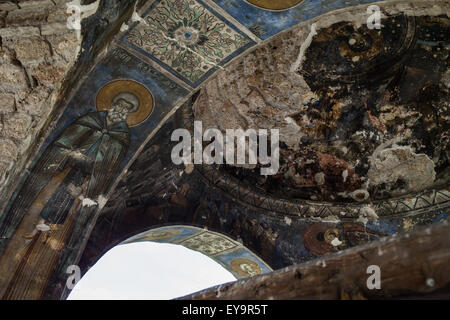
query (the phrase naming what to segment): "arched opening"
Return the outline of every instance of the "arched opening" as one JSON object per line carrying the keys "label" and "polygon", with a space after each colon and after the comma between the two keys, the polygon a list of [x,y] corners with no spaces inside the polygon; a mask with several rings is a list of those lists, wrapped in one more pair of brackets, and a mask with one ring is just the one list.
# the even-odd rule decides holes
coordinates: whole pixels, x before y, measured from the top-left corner
{"label": "arched opening", "polygon": [[67,300],[88,300],[105,299],[109,300],[124,299],[172,299],[216,285],[237,280],[232,274],[219,264],[203,254],[178,245],[164,243],[144,242],[136,242],[117,246],[108,251],[84,276],[77,284],[69,296]]}
{"label": "arched opening", "polygon": [[240,278],[250,277],[272,271],[262,260],[240,243],[224,235],[196,227],[178,225],[152,229],[129,238],[105,253],[95,265],[91,268],[75,286],[69,296],[68,300],[87,299],[91,300],[102,299],[114,300],[119,299],[173,299],[217,285],[233,281]]}

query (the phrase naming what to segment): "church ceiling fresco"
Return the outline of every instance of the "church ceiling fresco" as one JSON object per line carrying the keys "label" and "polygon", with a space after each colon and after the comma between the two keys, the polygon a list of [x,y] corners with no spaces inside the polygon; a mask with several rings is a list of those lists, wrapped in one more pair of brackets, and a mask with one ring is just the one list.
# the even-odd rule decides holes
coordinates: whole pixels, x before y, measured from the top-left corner
{"label": "church ceiling fresco", "polygon": [[238,279],[258,275],[272,271],[272,269],[253,253],[246,248],[240,243],[220,234],[191,226],[169,226],[151,230],[137,235],[121,243],[123,244],[146,241],[176,244],[181,245],[187,248],[201,253],[211,258],[233,274]]}
{"label": "church ceiling fresco", "polygon": [[144,22],[137,23],[123,38],[124,43],[150,57],[170,72],[191,86],[196,87],[219,67],[255,43],[244,34],[202,1],[193,0],[189,1],[177,1],[163,0],[154,2],[142,16]]}
{"label": "church ceiling fresco", "polygon": [[36,297],[41,295],[51,273],[43,272],[39,283],[33,292],[16,291],[9,289],[7,283],[14,282],[19,284],[17,288],[34,277],[34,271],[44,260],[49,263],[48,268],[49,272],[58,266],[61,273],[77,255],[77,250],[61,252],[65,246],[77,249],[81,246],[88,227],[92,224],[98,211],[104,204],[107,194],[122,170],[148,136],[179,101],[189,92],[150,66],[130,55],[118,47],[95,67],[87,81],[82,85],[44,144],[29,173],[25,176],[13,197],[9,202],[2,217],[0,231],[2,239],[0,248],[1,256],[0,265],[2,270],[21,270],[23,265],[28,265],[24,272],[19,272],[12,278],[2,277],[1,295],[5,298],[19,298],[23,295]]}
{"label": "church ceiling fresco", "polygon": [[[115,38],[105,54],[80,86],[49,134],[0,218],[0,283],[0,298],[60,298],[68,293],[64,286],[67,266],[78,262],[84,271],[113,246],[139,233],[158,227],[172,230],[170,241],[184,241],[184,245],[215,256],[219,262],[236,272],[244,260],[253,257],[262,273],[311,259],[447,218],[450,196],[448,186],[449,8],[444,2],[426,12],[426,2],[416,2],[413,16],[402,13],[396,5],[386,6],[381,31],[368,30],[361,22],[367,6],[315,19],[317,33],[308,20],[336,9],[370,3],[374,1],[280,1],[276,7],[269,1],[219,0],[158,0],[147,2]],[[276,176],[260,176],[258,168],[221,165],[188,167],[174,165],[171,160],[171,133],[177,128],[192,129],[193,120],[202,120],[205,126],[222,129],[243,128],[280,128],[280,170]],[[177,224],[205,227],[228,235],[235,240],[228,240],[218,235],[214,245],[202,246],[202,233],[180,240],[180,234],[195,229],[168,227]],[[241,243],[259,255],[232,250]],[[152,230],[147,241],[157,241]]]}
{"label": "church ceiling fresco", "polygon": [[[192,114],[192,101],[183,106],[161,129],[146,147],[113,193],[94,229],[82,258],[83,268],[87,268],[96,262],[106,250],[137,233],[156,226],[167,226],[181,224],[201,226],[222,232],[240,241],[259,256],[275,270],[295,263],[307,261],[323,255],[366,243],[388,235],[409,231],[419,226],[440,222],[448,217],[448,198],[442,198],[441,206],[429,205],[436,196],[425,197],[427,205],[420,210],[414,211],[404,207],[402,212],[380,215],[378,219],[365,219],[365,215],[344,216],[340,214],[350,205],[323,204],[311,201],[298,203],[273,198],[261,193],[252,195],[244,184],[216,170],[204,173],[202,167],[191,171],[184,167],[170,164],[170,154],[175,142],[167,143],[174,129],[180,127],[180,123]],[[359,210],[365,210],[366,205],[354,206]],[[417,200],[413,202],[404,201],[411,206]],[[333,218],[333,212],[338,216]]]}
{"label": "church ceiling fresco", "polygon": [[[161,121],[172,111],[172,108],[182,101],[190,92],[148,64],[132,55],[122,48],[118,46],[113,49],[112,52],[97,65],[77,92],[74,99],[70,102],[66,110],[59,120],[56,128],[47,139],[44,147],[58,136],[73,120],[90,112],[100,111],[103,107],[97,105],[98,100],[98,95],[101,90],[105,90],[109,83],[119,80],[130,80],[137,83],[139,90],[138,96],[142,91],[144,96],[151,95],[152,111],[144,120],[138,124],[132,124],[130,131],[130,140],[134,143],[130,143],[126,158],[123,165],[130,160],[132,156],[149,135],[152,130],[156,128]],[[117,92],[127,92],[128,89],[125,81]]]}

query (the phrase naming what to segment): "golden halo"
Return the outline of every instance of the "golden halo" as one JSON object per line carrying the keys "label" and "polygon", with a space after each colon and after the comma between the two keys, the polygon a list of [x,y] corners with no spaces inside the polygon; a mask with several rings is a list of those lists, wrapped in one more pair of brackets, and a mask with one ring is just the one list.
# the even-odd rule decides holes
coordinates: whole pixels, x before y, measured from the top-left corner
{"label": "golden halo", "polygon": [[139,101],[139,107],[137,111],[128,115],[126,121],[129,127],[137,126],[147,119],[153,111],[154,105],[154,99],[151,92],[142,84],[133,80],[115,80],[108,83],[99,90],[96,99],[97,111],[103,111],[108,110],[111,108],[114,98],[121,93],[129,93],[134,95]]}
{"label": "golden halo", "polygon": [[304,0],[280,0],[276,1],[270,0],[246,0],[246,1],[255,6],[262,9],[268,10],[272,10],[276,11],[289,9],[297,5]]}
{"label": "golden halo", "polygon": [[262,270],[260,266],[254,261],[249,259],[243,258],[237,258],[231,261],[231,268],[240,275],[245,277],[249,277],[261,274]]}
{"label": "golden halo", "polygon": [[140,238],[138,239],[141,240],[149,240],[147,241],[158,240],[169,239],[181,233],[181,230],[173,229],[169,229],[167,230],[155,231],[151,232]]}

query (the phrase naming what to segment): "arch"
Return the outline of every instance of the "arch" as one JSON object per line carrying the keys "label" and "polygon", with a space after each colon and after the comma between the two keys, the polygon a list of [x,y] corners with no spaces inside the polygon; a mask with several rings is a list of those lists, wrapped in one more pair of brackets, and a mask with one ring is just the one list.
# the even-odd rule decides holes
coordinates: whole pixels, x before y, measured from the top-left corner
{"label": "arch", "polygon": [[132,237],[120,243],[119,245],[145,241],[176,244],[180,245],[192,250],[197,251],[209,257],[221,265],[238,279],[259,275],[273,271],[265,262],[239,242],[234,240],[223,234],[196,227],[184,225],[172,225],[148,230]]}

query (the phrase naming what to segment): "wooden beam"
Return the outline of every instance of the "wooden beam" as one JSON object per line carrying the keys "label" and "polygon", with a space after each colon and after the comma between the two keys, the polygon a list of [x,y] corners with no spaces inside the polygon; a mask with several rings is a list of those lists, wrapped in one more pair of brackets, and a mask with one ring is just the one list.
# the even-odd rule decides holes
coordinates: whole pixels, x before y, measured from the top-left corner
{"label": "wooden beam", "polygon": [[[292,266],[263,275],[237,281],[214,287],[180,298],[197,300],[214,299],[244,300],[253,299],[261,300],[270,299],[368,299],[427,294],[442,288],[449,288],[450,282],[450,224],[447,220],[438,224],[420,229],[412,233],[407,233],[384,238],[366,245],[352,248],[305,263]],[[381,289],[368,289],[367,280],[373,273],[368,273],[367,268],[372,265],[380,266]]]}

